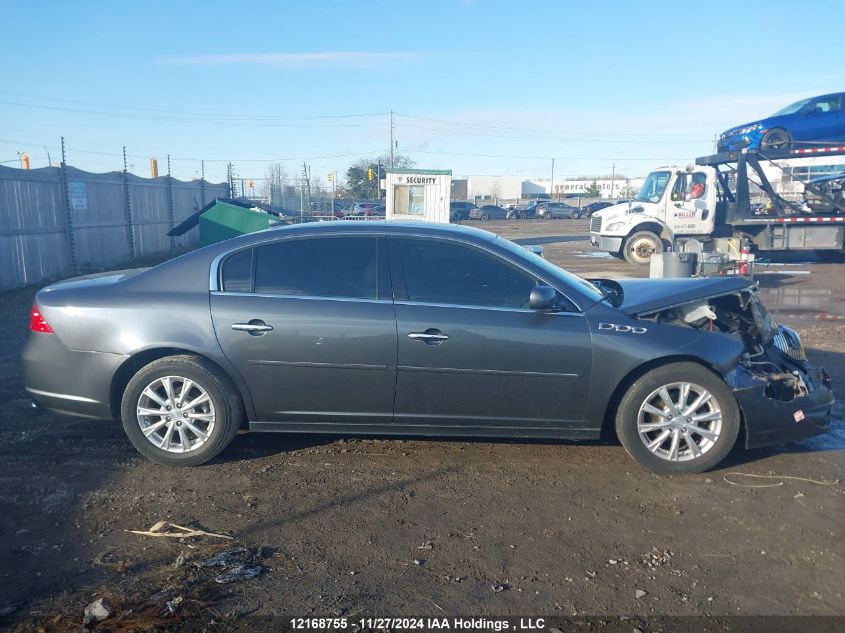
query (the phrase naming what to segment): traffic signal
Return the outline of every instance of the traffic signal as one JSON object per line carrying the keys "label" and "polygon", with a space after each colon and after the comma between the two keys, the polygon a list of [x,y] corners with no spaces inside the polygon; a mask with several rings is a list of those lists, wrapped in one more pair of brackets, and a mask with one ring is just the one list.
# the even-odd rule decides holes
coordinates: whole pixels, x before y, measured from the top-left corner
{"label": "traffic signal", "polygon": [[333,173],[331,172],[329,172],[327,176],[328,183],[329,182],[333,182]]}
{"label": "traffic signal", "polygon": [[26,170],[28,170],[31,168],[30,159],[29,155],[27,153],[23,153],[21,157],[22,168]]}
{"label": "traffic signal", "polygon": [[368,169],[368,180],[371,181],[374,179],[374,175],[372,167],[371,167],[369,168]]}
{"label": "traffic signal", "polygon": [[158,159],[152,158],[150,160],[150,166],[151,178],[157,178],[159,175],[157,160]]}
{"label": "traffic signal", "polygon": [[249,188],[253,188],[254,184],[253,180],[248,180],[248,182],[247,183]]}

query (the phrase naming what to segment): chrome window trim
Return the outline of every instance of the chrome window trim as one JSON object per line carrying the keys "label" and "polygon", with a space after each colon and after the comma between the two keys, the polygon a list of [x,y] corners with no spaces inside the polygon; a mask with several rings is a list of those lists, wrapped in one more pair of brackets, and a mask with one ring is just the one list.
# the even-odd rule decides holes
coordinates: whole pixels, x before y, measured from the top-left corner
{"label": "chrome window trim", "polygon": [[391,304],[394,302],[390,299],[364,298],[333,296],[290,295],[286,294],[260,293],[216,291],[212,290],[211,294],[217,296],[232,296],[255,297],[281,299],[290,299],[320,301],[341,301],[346,302],[377,303]]}
{"label": "chrome window trim", "polygon": [[[220,265],[223,259],[240,251],[290,240],[327,237],[348,237],[355,236],[384,237],[388,239],[417,238],[454,242],[467,245],[480,250],[491,256],[503,259],[527,274],[538,279],[558,292],[576,308],[579,312],[556,312],[551,314],[583,314],[584,309],[566,293],[562,291],[557,283],[550,282],[548,278],[527,268],[520,263],[512,259],[509,253],[500,253],[477,242],[450,235],[448,236],[434,235],[416,231],[405,233],[395,234],[374,229],[357,231],[352,232],[340,230],[324,231],[291,236],[273,236],[225,251],[215,256],[211,262],[209,276],[209,289],[211,293],[226,294],[237,294],[259,296],[254,293],[234,293],[221,290],[219,281]],[[260,295],[278,297],[304,297],[296,295]],[[438,304],[453,307],[474,307],[457,304]],[[499,235],[494,233],[495,237],[487,241],[493,243]],[[496,309],[489,306],[474,306],[486,309]],[[309,297],[313,299],[324,299],[327,297]],[[509,308],[497,308],[505,311]]]}

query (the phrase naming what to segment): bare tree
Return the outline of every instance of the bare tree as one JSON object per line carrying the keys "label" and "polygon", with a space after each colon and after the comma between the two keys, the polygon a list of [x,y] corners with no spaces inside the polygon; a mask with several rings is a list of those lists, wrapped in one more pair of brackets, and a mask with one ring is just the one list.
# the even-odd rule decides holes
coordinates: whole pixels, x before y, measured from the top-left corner
{"label": "bare tree", "polygon": [[265,171],[265,178],[259,190],[262,197],[269,200],[274,189],[278,192],[276,195],[280,195],[284,190],[283,188],[289,179],[289,177],[283,165],[276,163],[268,165]]}

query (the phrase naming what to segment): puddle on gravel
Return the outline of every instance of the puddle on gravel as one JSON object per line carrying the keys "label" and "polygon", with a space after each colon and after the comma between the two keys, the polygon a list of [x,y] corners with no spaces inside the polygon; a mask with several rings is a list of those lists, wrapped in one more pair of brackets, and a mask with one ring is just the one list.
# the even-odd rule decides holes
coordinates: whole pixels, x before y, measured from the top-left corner
{"label": "puddle on gravel", "polygon": [[588,251],[570,250],[565,252],[569,254],[573,255],[578,258],[599,259],[610,259],[613,257],[610,253],[602,251]]}

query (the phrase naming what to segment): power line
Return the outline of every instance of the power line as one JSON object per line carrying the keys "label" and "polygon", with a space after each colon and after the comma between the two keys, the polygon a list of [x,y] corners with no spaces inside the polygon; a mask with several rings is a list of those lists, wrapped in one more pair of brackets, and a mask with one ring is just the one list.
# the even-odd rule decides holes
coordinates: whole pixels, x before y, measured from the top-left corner
{"label": "power line", "polygon": [[93,102],[37,96],[11,92],[0,91],[0,94],[10,95],[15,97],[62,103],[91,106],[110,109],[171,114],[191,117],[204,116],[216,118],[230,118],[238,120],[251,119],[280,120],[303,119],[301,120],[320,119],[354,118],[361,117],[377,117],[386,115],[387,112],[319,115],[315,114],[258,115],[252,114],[245,114],[234,116],[230,113],[195,112],[126,106],[115,106]]}
{"label": "power line", "polygon": [[532,156],[510,155],[488,154],[462,153],[439,151],[405,149],[404,152],[409,153],[418,153],[439,155],[471,157],[539,160],[548,161],[552,159],[559,160],[615,160],[620,162],[633,161],[680,161],[689,160],[688,157],[661,158],[657,157],[629,158],[616,156],[610,157],[598,157],[584,156],[572,157],[550,156]]}
{"label": "power line", "polygon": [[226,125],[240,127],[270,127],[293,128],[333,128],[356,127],[383,127],[388,124],[382,122],[360,123],[329,123],[325,124],[277,123],[265,121],[256,121],[238,122],[234,120],[188,117],[146,116],[100,110],[90,110],[47,105],[31,104],[5,100],[0,100],[0,104],[17,107],[41,109],[56,111],[77,113],[91,115],[143,120],[174,121],[185,123],[213,123],[217,125]]}
{"label": "power line", "polygon": [[[462,121],[438,119],[395,113],[396,116],[466,128],[502,130],[515,132],[530,133],[548,134],[550,130],[543,130],[481,124],[473,123],[469,123]],[[665,136],[698,136],[698,133],[672,133],[666,134],[644,133],[631,133],[568,131],[555,130],[551,131],[562,134],[590,136],[640,136],[644,137]]]}
{"label": "power line", "polygon": [[656,140],[612,139],[571,138],[551,136],[544,136],[536,134],[525,134],[521,135],[513,134],[507,134],[487,133],[478,131],[453,129],[445,129],[426,126],[420,126],[404,123],[402,127],[420,129],[451,134],[459,134],[519,140],[523,141],[527,140],[546,141],[569,142],[616,143],[657,144],[686,144],[711,142],[708,140],[697,139],[683,140]]}
{"label": "power line", "polygon": [[[270,158],[212,158],[171,156],[171,160],[175,161],[210,162],[276,162],[329,159],[371,155],[381,153],[381,149],[362,152],[354,152],[315,156],[278,157]],[[78,148],[69,144],[68,146],[69,152],[73,152],[97,155],[117,157],[123,156],[122,152],[108,152]],[[0,143],[44,147],[51,149],[59,149],[59,146],[48,145],[38,142],[4,139],[0,139]],[[157,152],[152,152],[145,154],[126,154],[127,157],[142,159],[163,154]]]}

